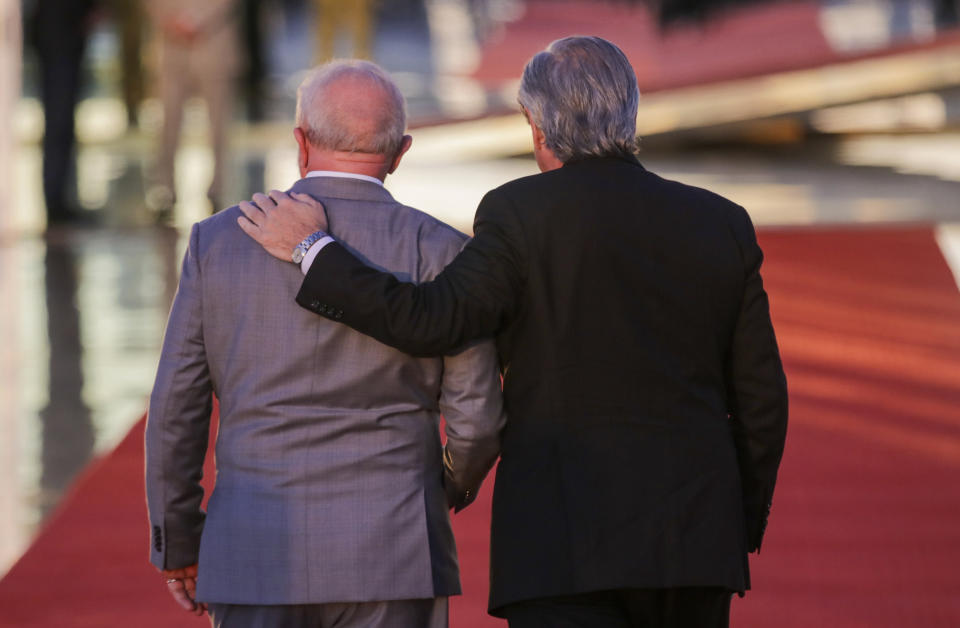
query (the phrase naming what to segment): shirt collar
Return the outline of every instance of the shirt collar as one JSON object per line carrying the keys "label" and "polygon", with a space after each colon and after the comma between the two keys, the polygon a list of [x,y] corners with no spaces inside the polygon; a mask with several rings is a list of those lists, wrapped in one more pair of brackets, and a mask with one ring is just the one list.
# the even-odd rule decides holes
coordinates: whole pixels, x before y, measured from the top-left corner
{"label": "shirt collar", "polygon": [[383,182],[375,177],[355,173],[336,171],[324,171],[311,171],[306,174],[304,178],[323,177],[346,178],[352,178],[361,180],[371,182],[383,187]]}

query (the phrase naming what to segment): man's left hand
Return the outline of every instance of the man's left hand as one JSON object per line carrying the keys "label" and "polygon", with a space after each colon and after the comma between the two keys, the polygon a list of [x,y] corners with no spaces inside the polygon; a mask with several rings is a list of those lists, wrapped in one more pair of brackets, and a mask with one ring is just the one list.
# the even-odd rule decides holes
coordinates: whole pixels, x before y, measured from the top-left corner
{"label": "man's left hand", "polygon": [[238,217],[237,221],[242,230],[257,242],[270,254],[283,261],[291,262],[292,252],[303,239],[317,231],[326,231],[328,224],[324,206],[309,195],[300,193],[288,194],[274,189],[267,195],[256,193],[251,201],[239,202],[239,208],[245,216]]}
{"label": "man's left hand", "polygon": [[199,568],[195,564],[181,569],[166,570],[162,571],[168,590],[176,602],[185,610],[199,616],[207,611],[207,605],[203,603],[197,603],[195,598],[196,590],[196,580]]}

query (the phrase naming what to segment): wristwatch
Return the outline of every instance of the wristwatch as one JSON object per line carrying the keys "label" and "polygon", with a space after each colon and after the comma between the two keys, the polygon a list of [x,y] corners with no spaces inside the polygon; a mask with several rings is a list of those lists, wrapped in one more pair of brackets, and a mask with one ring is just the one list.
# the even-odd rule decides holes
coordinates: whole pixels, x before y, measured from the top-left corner
{"label": "wristwatch", "polygon": [[294,249],[291,256],[292,261],[297,264],[301,262],[311,247],[319,240],[327,236],[325,232],[321,231],[317,231],[304,238]]}

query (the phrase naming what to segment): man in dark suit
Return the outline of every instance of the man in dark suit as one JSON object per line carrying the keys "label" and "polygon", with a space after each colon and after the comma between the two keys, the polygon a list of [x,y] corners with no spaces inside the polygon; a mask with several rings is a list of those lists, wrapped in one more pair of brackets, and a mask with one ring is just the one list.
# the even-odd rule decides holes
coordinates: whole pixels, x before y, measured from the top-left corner
{"label": "man in dark suit", "polygon": [[560,39],[527,63],[518,96],[532,129],[535,156],[543,174],[512,181],[486,194],[477,211],[472,242],[433,281],[415,286],[365,266],[331,238],[311,233],[326,226],[321,207],[272,194],[277,203],[242,204],[241,227],[275,256],[288,259],[300,237],[321,237],[296,301],[301,305],[415,355],[444,353],[476,337],[495,334],[502,363],[507,417],[493,499],[490,611],[515,627],[540,626],[727,626],[731,593],[749,589],[747,554],[760,548],[785,439],[787,416],[786,384],[759,270],[763,258],[749,217],[742,208],[710,192],[663,179],[644,169],[634,157],[638,93],[635,75],[622,51],[595,36]]}
{"label": "man in dark suit", "polygon": [[74,184],[75,140],[75,110],[81,87],[81,64],[89,29],[89,19],[95,7],[95,0],[40,0],[36,6],[34,33],[40,69],[40,89],[44,112],[44,124],[42,177],[48,224],[80,223],[87,222],[89,215],[76,208]]}

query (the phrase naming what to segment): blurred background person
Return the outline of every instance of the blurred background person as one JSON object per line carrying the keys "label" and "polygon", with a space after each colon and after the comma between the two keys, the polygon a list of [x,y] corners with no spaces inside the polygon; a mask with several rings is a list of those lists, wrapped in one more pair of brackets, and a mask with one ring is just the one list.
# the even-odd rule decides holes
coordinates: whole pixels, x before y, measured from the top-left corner
{"label": "blurred background person", "polygon": [[247,110],[247,119],[252,122],[262,121],[264,114],[264,109],[262,99],[264,95],[264,82],[266,63],[264,47],[263,24],[265,18],[262,0],[242,0],[242,37],[244,51],[246,58],[242,81]]}
{"label": "blurred background person", "polygon": [[163,107],[163,123],[154,184],[147,190],[147,204],[161,219],[168,216],[176,200],[175,175],[175,159],[182,123],[185,100],[195,90],[205,102],[208,114],[210,139],[214,158],[213,176],[207,194],[215,212],[222,201],[226,162],[226,130],[232,114],[233,82],[238,69],[238,0],[211,0],[201,3],[190,0],[151,0],[144,5],[153,21],[160,40],[159,80]]}
{"label": "blurred background person", "polygon": [[934,17],[936,25],[938,29],[948,29],[956,26],[960,17],[960,1],[956,0],[934,0]]}
{"label": "blurred background person", "polygon": [[960,22],[960,0],[930,0],[929,4],[924,7],[930,14],[928,19],[932,21],[931,31],[928,35],[927,39],[931,39],[936,35],[943,32],[948,32],[957,27]]}
{"label": "blurred background person", "polygon": [[374,25],[374,16],[375,0],[312,0],[314,8],[315,40],[315,63],[321,63],[332,59],[335,53],[337,40],[341,33],[346,32],[350,39],[351,48],[341,56],[353,57],[367,59],[371,58],[371,44]]}
{"label": "blurred background person", "polygon": [[[21,60],[21,24],[19,0],[0,0],[0,120],[10,120],[20,94]],[[0,127],[0,189],[9,191],[13,183],[11,172],[14,161],[14,135],[10,126],[3,123]],[[8,229],[7,213],[0,213],[0,236]]]}
{"label": "blurred background person", "polygon": [[126,109],[129,127],[135,127],[138,123],[139,107],[144,97],[144,88],[142,54],[144,13],[139,0],[110,0],[109,4],[120,44],[121,88],[123,100]]}
{"label": "blurred background person", "polygon": [[81,78],[81,64],[90,26],[90,20],[94,4],[93,0],[38,0],[33,24],[33,34],[39,61],[41,99],[44,113],[43,158],[43,191],[46,204],[48,225],[83,222],[89,215],[78,210],[76,201],[74,158],[75,136],[74,110],[78,100]]}

